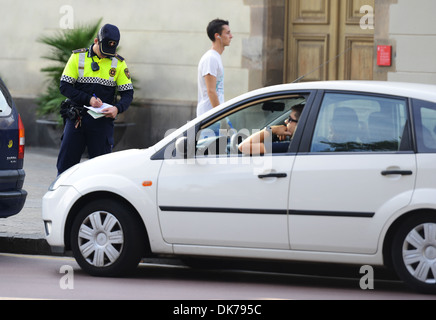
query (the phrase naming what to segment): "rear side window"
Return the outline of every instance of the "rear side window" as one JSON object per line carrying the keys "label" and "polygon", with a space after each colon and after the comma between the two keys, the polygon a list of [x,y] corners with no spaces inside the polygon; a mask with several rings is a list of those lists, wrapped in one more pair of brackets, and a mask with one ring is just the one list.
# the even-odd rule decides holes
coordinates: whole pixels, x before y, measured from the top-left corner
{"label": "rear side window", "polygon": [[10,116],[12,110],[4,94],[3,88],[0,85],[0,117]]}
{"label": "rear side window", "polygon": [[436,153],[436,104],[434,103],[418,100],[414,100],[413,103],[415,122],[415,126],[417,145],[419,153]]}
{"label": "rear side window", "polygon": [[311,152],[390,152],[407,151],[411,149],[409,141],[407,104],[406,100],[367,95],[356,94],[326,93],[323,100],[316,125],[311,147]]}

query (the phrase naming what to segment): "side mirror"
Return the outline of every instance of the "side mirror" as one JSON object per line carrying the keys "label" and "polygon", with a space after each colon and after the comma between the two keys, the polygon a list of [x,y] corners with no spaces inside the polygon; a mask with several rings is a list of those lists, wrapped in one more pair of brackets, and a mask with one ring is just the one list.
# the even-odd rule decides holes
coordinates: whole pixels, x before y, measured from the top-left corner
{"label": "side mirror", "polygon": [[186,137],[180,137],[175,141],[176,158],[189,158],[193,157],[195,153],[194,150],[194,146],[190,144],[188,144],[188,138]]}

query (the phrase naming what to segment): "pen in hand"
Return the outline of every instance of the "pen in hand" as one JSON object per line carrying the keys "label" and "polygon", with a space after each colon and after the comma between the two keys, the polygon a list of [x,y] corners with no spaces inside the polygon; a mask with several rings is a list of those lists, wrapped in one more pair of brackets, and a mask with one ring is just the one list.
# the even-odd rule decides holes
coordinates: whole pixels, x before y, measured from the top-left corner
{"label": "pen in hand", "polygon": [[96,94],[93,94],[93,97],[91,98],[90,103],[91,107],[95,107],[98,108],[102,106],[103,104],[103,103],[100,98],[97,97]]}

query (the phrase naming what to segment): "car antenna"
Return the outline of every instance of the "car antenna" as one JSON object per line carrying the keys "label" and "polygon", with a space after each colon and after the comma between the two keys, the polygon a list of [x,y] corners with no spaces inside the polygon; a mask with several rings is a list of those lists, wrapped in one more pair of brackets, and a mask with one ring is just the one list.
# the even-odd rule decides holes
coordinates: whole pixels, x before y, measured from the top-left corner
{"label": "car antenna", "polygon": [[301,76],[292,82],[293,83],[297,83],[304,79],[307,76],[322,68],[340,57],[345,54],[353,48],[351,47],[348,48],[339,54],[338,55],[322,64],[318,67],[306,74],[302,76]]}

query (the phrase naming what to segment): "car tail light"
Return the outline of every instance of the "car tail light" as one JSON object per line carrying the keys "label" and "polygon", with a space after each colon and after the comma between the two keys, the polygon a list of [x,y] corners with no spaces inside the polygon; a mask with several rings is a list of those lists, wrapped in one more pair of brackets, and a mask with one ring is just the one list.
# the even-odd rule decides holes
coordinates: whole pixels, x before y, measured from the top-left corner
{"label": "car tail light", "polygon": [[25,140],[25,131],[23,123],[20,115],[18,115],[18,124],[19,138],[19,142],[18,159],[24,159]]}

